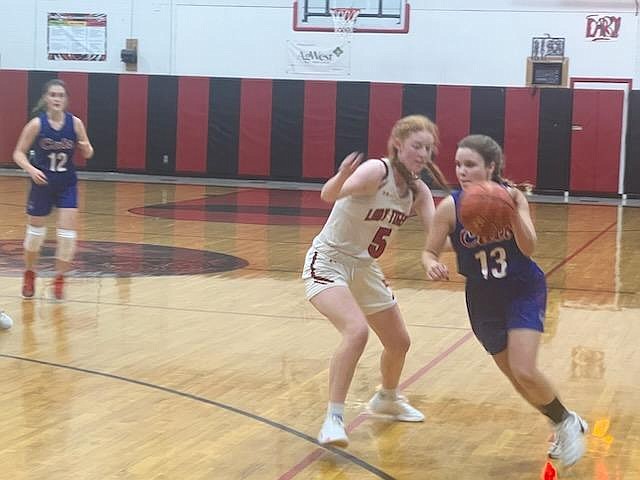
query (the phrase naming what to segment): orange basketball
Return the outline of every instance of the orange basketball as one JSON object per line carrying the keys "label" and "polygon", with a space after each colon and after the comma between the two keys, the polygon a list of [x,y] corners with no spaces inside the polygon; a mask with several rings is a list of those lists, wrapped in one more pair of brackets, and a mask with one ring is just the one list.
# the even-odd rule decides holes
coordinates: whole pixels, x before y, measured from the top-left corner
{"label": "orange basketball", "polygon": [[510,227],[512,215],[515,211],[515,204],[507,189],[495,182],[487,181],[472,184],[463,191],[461,195],[459,209],[459,217],[460,221],[466,229],[477,236],[484,237],[493,237],[501,230]]}

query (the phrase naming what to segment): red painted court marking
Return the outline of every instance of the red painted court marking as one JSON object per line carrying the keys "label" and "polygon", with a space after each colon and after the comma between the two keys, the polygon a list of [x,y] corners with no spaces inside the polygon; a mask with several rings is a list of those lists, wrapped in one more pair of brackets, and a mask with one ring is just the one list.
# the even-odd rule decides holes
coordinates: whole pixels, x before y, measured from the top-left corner
{"label": "red painted court marking", "polygon": [[[473,332],[467,332],[466,334],[445,350],[439,354],[424,366],[399,385],[399,389],[403,389],[414,383],[423,376],[430,370],[461,346],[473,336]],[[289,480],[295,477],[299,473],[317,460],[322,456],[328,452],[322,448],[318,447],[293,467],[278,478],[278,480]],[[346,430],[349,434],[363,423],[369,415],[365,413],[361,413],[351,422],[347,426]]]}
{"label": "red painted court marking", "polygon": [[[473,332],[469,332],[462,337],[448,348],[437,356],[399,385],[399,389],[401,390],[414,383],[439,363],[461,346],[473,336]],[[279,477],[278,480],[289,480],[295,477],[295,476],[328,452],[322,448],[318,447],[300,461],[289,470]],[[548,271],[545,275],[547,278],[555,272],[569,261],[574,258],[606,233],[618,223],[614,222],[602,231],[575,251],[570,255],[566,257],[558,264]],[[346,431],[350,433],[363,423],[368,416],[366,413],[361,413],[347,426]]]}
{"label": "red painted court marking", "polygon": [[[331,205],[321,200],[319,191],[297,191],[255,188],[242,190],[220,195],[211,195],[196,199],[136,207],[128,211],[135,214],[183,220],[213,222],[242,223],[264,225],[323,225],[331,210]],[[435,197],[436,206],[443,198]]]}
{"label": "red painted court marking", "polygon": [[581,247],[577,249],[574,253],[566,257],[558,264],[547,272],[545,276],[548,277],[576,256],[583,251],[606,233],[613,227],[617,224],[617,221],[611,224]]}

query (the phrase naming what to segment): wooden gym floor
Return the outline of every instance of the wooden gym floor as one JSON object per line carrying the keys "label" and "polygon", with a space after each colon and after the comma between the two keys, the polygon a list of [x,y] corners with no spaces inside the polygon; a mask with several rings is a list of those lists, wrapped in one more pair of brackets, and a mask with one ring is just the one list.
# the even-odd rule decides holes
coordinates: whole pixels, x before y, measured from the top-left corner
{"label": "wooden gym floor", "polygon": [[[379,343],[373,334],[361,360],[346,404],[351,443],[347,450],[319,448],[314,441],[325,411],[329,359],[339,340],[333,328],[306,302],[299,277],[305,251],[328,213],[316,190],[279,190],[245,182],[224,186],[81,180],[79,252],[64,304],[47,300],[54,243],[45,244],[35,300],[20,299],[21,252],[27,179],[13,175],[0,177],[0,304],[15,320],[14,328],[0,333],[0,460],[5,479],[294,479],[513,480],[541,479],[546,460],[547,422],[514,392],[470,333],[459,276],[446,283],[426,282],[419,259],[423,240],[416,218],[409,221],[381,262],[399,301],[413,341],[403,376],[404,393],[428,416],[423,424],[392,423],[362,415],[363,407],[378,384]],[[560,471],[558,478],[628,480],[640,478],[640,231],[640,208],[612,201],[568,203],[561,201],[531,204],[540,238],[535,258],[547,273],[550,288],[546,331],[540,353],[540,365],[556,385],[565,403],[589,420],[588,453],[574,468]],[[52,217],[47,238],[55,238]],[[445,257],[452,271],[455,267],[451,254]]]}

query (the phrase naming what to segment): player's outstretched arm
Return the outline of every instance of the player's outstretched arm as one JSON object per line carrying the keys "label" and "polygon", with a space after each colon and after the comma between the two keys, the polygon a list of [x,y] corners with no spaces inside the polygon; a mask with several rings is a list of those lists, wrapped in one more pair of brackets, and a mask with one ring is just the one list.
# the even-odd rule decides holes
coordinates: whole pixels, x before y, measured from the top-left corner
{"label": "player's outstretched arm", "polygon": [[361,164],[363,155],[357,152],[352,152],[343,160],[337,173],[324,184],[321,193],[321,199],[329,203],[332,203],[339,199],[350,195],[359,196],[370,195],[376,192],[386,172],[385,164],[378,160],[370,160]]}
{"label": "player's outstretched arm", "polygon": [[527,256],[531,256],[534,252],[537,239],[536,231],[531,218],[528,201],[522,192],[515,188],[510,188],[510,193],[516,205],[516,209],[511,222],[511,228],[520,251]]}
{"label": "player's outstretched arm", "polygon": [[422,255],[422,260],[424,268],[428,278],[432,280],[449,280],[449,274],[447,266],[439,260],[440,253],[445,246],[448,235],[455,228],[455,205],[452,197],[450,195],[440,203],[436,209],[433,223],[428,235]]}

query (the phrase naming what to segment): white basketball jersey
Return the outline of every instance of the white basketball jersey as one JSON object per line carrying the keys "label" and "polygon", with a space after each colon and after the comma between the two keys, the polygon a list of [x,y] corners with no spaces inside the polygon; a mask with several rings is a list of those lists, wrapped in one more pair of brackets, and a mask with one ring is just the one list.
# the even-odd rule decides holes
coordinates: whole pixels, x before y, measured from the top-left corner
{"label": "white basketball jersey", "polygon": [[336,201],[328,218],[322,230],[315,238],[312,245],[316,249],[331,256],[331,249],[336,249],[339,253],[363,260],[370,260],[378,258],[385,250],[398,229],[408,219],[413,201],[413,194],[410,190],[404,197],[400,197],[389,159],[383,158],[388,172],[375,194],[368,196],[352,196],[344,197]]}

